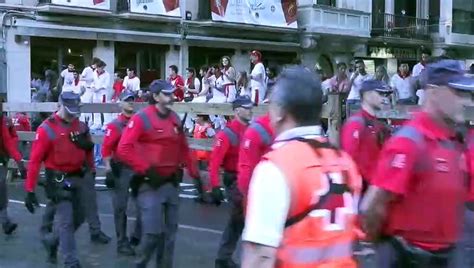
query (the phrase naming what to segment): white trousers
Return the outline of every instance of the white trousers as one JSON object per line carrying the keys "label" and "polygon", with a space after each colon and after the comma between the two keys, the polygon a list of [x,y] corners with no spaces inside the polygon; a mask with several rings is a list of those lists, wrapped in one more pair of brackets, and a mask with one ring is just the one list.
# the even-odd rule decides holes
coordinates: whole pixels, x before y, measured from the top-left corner
{"label": "white trousers", "polygon": [[[84,103],[93,103],[93,97],[94,93],[92,89],[93,88],[87,87],[86,86],[84,94],[81,97],[81,102]],[[87,122],[90,127],[92,124],[92,116],[94,116],[90,113],[81,113],[80,121]]]}

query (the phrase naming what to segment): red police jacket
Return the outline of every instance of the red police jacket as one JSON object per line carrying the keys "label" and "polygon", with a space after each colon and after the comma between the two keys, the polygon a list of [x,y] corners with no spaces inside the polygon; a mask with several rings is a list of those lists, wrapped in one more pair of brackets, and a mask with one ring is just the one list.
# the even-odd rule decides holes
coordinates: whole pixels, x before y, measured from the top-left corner
{"label": "red police jacket", "polygon": [[382,143],[381,136],[389,136],[389,130],[382,122],[378,121],[376,117],[362,109],[359,112],[351,116],[344,124],[341,131],[340,142],[341,140],[341,148],[349,154],[357,165],[362,176],[369,184],[373,179],[374,172],[379,154],[382,148]]}
{"label": "red police jacket", "polygon": [[31,131],[31,126],[29,117],[24,113],[16,113],[14,117],[12,119],[13,125],[16,131]]}
{"label": "red police jacket", "polygon": [[209,163],[209,175],[211,187],[216,187],[220,185],[219,172],[222,165],[224,171],[236,173],[237,169],[240,141],[248,125],[241,123],[238,119],[234,119],[228,123],[225,129],[217,133],[214,142],[214,144]]}
{"label": "red police jacket", "polygon": [[168,115],[164,115],[159,112],[155,105],[149,105],[131,118],[120,139],[117,149],[117,155],[119,160],[129,166],[138,174],[144,174],[149,167],[154,167],[159,174],[163,176],[169,176],[175,173],[182,164],[186,164],[191,176],[197,178],[199,175],[196,164],[191,155],[185,135],[181,127],[181,123],[179,117],[174,111],[170,111]]}
{"label": "red police jacket", "polygon": [[467,146],[466,155],[467,169],[468,175],[468,179],[469,191],[467,199],[468,202],[474,202],[474,129],[469,129],[466,139],[466,148]]}
{"label": "red police jacket", "polygon": [[240,147],[238,165],[238,185],[240,192],[246,196],[247,194],[253,170],[260,161],[263,155],[269,151],[274,138],[273,130],[270,124],[270,119],[268,114],[255,120],[246,130],[243,136],[241,145]]}
{"label": "red police jacket", "polygon": [[419,112],[398,131],[385,145],[380,155],[377,170],[372,184],[396,195],[396,199],[389,204],[383,234],[388,235],[397,235],[403,237],[412,244],[428,250],[436,250],[451,246],[457,241],[463,219],[467,188],[465,184],[465,167],[464,148],[454,138],[455,134],[453,130],[439,125],[433,121],[427,113]]}
{"label": "red police jacket", "polygon": [[116,119],[109,123],[106,127],[106,131],[103,142],[102,147],[101,154],[102,152],[102,157],[106,158],[111,157],[115,157],[117,148],[124,129],[127,125],[130,118],[124,115],[125,114],[120,114]]}
{"label": "red police jacket", "polygon": [[7,155],[13,159],[17,162],[21,160],[22,156],[18,149],[17,145],[18,139],[15,129],[11,125],[10,119],[3,115],[0,118],[1,135],[0,154]]}
{"label": "red police jacket", "polygon": [[76,119],[69,123],[65,121],[56,114],[54,114],[43,122],[38,128],[36,134],[36,138],[33,144],[28,165],[27,178],[25,184],[25,188],[27,192],[31,192],[35,189],[40,169],[43,162],[46,168],[62,172],[72,173],[80,171],[86,163],[90,169],[94,170],[93,150],[86,151],[81,149],[72,142],[69,133],[76,132],[82,133],[90,131],[86,124]]}

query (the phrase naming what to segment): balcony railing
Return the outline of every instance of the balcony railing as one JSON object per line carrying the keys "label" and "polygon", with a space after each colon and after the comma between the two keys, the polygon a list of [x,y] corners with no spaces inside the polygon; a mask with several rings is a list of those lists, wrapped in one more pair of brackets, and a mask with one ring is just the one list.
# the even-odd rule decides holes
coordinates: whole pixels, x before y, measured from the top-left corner
{"label": "balcony railing", "polygon": [[370,13],[355,10],[338,8],[329,6],[314,4],[314,1],[299,1],[298,10],[298,27],[304,29],[308,32],[330,34],[349,36],[370,37]]}
{"label": "balcony railing", "polygon": [[401,38],[411,39],[426,40],[430,39],[429,24],[428,19],[416,18],[417,17],[404,16],[389,14],[380,13],[378,14],[372,14],[372,30],[371,32],[372,36],[379,36]]}

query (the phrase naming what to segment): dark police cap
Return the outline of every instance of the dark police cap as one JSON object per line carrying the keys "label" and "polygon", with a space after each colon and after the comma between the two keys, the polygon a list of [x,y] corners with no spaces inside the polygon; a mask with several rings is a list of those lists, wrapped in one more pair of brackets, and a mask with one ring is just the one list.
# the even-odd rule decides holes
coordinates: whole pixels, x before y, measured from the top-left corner
{"label": "dark police cap", "polygon": [[247,108],[252,108],[254,105],[250,98],[247,96],[238,96],[232,103],[233,110],[240,107]]}
{"label": "dark police cap", "polygon": [[80,105],[81,107],[80,95],[72,92],[63,92],[60,96],[59,98],[60,104],[64,106],[67,111],[71,114],[76,114],[80,113]]}
{"label": "dark police cap", "polygon": [[426,83],[428,84],[440,86],[448,86],[451,88],[462,91],[474,91],[474,79],[470,77],[466,76],[466,72],[462,69],[458,61],[449,59],[445,59],[429,64],[426,68]]}
{"label": "dark police cap", "polygon": [[362,83],[360,91],[361,93],[369,91],[376,91],[381,93],[385,93],[387,94],[392,92],[392,91],[388,85],[382,81],[376,80],[370,79],[372,80],[367,80]]}
{"label": "dark police cap", "polygon": [[133,101],[135,98],[135,93],[129,90],[127,90],[123,92],[120,95],[120,100],[123,101]]}
{"label": "dark police cap", "polygon": [[157,94],[161,92],[165,94],[170,94],[174,93],[175,89],[175,88],[172,84],[165,80],[160,80],[155,80],[149,85],[149,89],[151,93],[155,93]]}

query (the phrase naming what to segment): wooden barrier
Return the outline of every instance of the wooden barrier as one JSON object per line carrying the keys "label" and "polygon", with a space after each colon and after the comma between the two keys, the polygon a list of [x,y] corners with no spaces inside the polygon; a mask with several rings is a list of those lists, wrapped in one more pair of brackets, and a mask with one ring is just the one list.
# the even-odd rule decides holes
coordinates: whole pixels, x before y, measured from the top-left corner
{"label": "wooden barrier", "polygon": [[[214,103],[174,103],[172,109],[176,112],[182,114],[186,113],[191,114],[211,114],[228,116],[234,114],[231,104],[227,103],[220,104]],[[3,103],[2,108],[4,112],[55,112],[59,107],[58,103],[45,102],[43,103]],[[116,103],[86,103],[82,105],[81,110],[85,113],[121,113],[120,106]],[[197,139],[189,138],[188,141],[191,149],[204,150],[210,151],[212,148],[212,140],[208,139]],[[339,116],[339,113],[334,113],[329,105],[327,104],[323,105],[322,117],[329,119],[335,116]],[[19,140],[24,141],[33,141],[35,136],[34,132],[18,132]],[[258,106],[253,109],[253,113],[257,116],[264,115],[268,109],[268,105],[264,104]],[[93,135],[92,138],[94,143],[101,144],[103,140],[103,136],[99,135]],[[138,110],[147,106],[149,104],[143,103],[134,103],[135,110]],[[330,95],[330,98],[334,98],[338,100],[338,95]],[[333,118],[337,122],[341,122],[337,118]]]}

